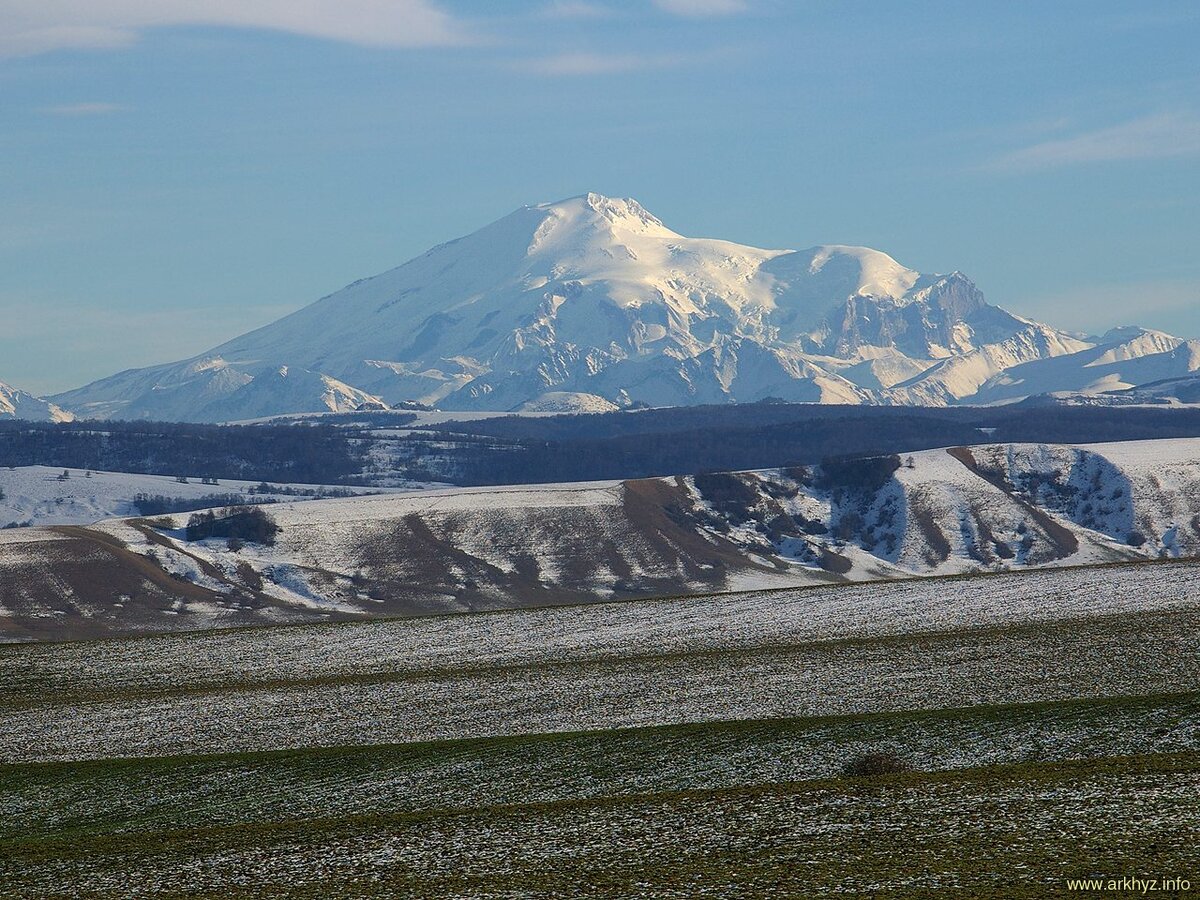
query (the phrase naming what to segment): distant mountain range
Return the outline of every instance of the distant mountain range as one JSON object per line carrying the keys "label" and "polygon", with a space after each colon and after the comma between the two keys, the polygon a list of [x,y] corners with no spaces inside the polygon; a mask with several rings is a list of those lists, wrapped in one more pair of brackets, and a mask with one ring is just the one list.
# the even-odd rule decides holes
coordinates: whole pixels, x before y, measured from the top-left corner
{"label": "distant mountain range", "polygon": [[991,306],[966,275],[923,274],[906,268],[882,252],[860,247],[826,246],[797,251],[771,250],[678,235],[633,200],[590,194],[554,203],[525,207],[468,236],[443,244],[387,273],[360,281],[275,322],[182,362],[130,370],[49,399],[79,417],[227,421],[290,413],[385,408],[410,400],[451,410],[609,410],[642,404],[661,406],[775,399],[829,403],[932,405],[999,403],[1057,391],[1093,395],[1186,377],[1200,369],[1200,343],[1141,328],[1121,328],[1095,338],[1080,337]]}

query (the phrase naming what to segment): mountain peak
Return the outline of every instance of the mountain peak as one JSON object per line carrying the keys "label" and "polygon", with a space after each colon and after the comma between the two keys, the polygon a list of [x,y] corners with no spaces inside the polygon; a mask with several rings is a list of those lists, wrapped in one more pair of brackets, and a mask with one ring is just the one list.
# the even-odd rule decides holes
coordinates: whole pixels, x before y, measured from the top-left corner
{"label": "mountain peak", "polygon": [[1105,345],[1131,341],[1145,336],[1172,337],[1166,333],[1158,330],[1135,325],[1120,325],[1111,328],[1102,335],[1091,340],[1098,344]]}
{"label": "mountain peak", "polygon": [[843,245],[824,245],[805,252],[811,254],[808,271],[815,276],[828,266],[848,265],[854,269],[858,284],[853,293],[863,296],[885,297],[900,300],[911,290],[920,278],[920,273],[903,266],[886,253],[866,247]]}
{"label": "mountain peak", "polygon": [[575,218],[582,215],[590,219],[594,217],[612,224],[621,224],[634,227],[639,230],[667,230],[663,222],[651,213],[634,198],[613,198],[593,191],[549,203],[538,204],[535,209],[549,211],[551,214],[566,218]]}
{"label": "mountain peak", "polygon": [[590,191],[585,198],[586,205],[596,212],[610,219],[625,218],[634,219],[644,224],[651,225],[663,226],[663,222],[643,207],[635,198],[612,198]]}
{"label": "mountain peak", "polygon": [[[1108,385],[1097,366],[1126,366],[1127,359],[1159,378],[1200,364],[1173,352],[1178,340],[1143,335],[1101,360],[1091,345],[989,305],[969,278],[916,272],[879,250],[836,243],[799,250],[763,249],[712,238],[688,238],[671,230],[636,200],[590,192],[552,202],[529,205],[373,278],[364,279],[276,322],[180,363],[127,372],[54,399],[86,415],[223,420],[323,409],[373,408],[413,401],[455,410],[586,409],[643,402],[656,406],[782,398],[793,401],[939,404],[975,401],[984,385],[1000,400],[1028,393],[1017,379],[1002,383],[1002,372],[1065,355],[1044,380],[1051,385]],[[1066,369],[1087,371],[1064,381]]]}
{"label": "mountain peak", "polygon": [[526,256],[552,259],[582,271],[592,268],[603,260],[614,258],[635,260],[644,255],[658,257],[666,243],[683,239],[631,198],[617,199],[594,193],[587,193],[551,203],[545,203],[519,210],[508,218],[528,236],[529,212],[536,213],[535,226],[526,248]]}

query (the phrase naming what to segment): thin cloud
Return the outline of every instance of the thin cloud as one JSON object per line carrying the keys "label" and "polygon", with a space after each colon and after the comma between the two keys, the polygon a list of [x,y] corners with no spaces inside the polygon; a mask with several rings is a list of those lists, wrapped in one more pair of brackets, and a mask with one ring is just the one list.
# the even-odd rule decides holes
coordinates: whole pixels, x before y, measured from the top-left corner
{"label": "thin cloud", "polygon": [[555,19],[573,19],[582,20],[607,18],[613,15],[613,11],[605,6],[585,0],[555,0],[542,8],[541,15],[546,18]]}
{"label": "thin cloud", "polygon": [[1005,155],[994,161],[988,168],[999,170],[1022,171],[1047,169],[1080,164],[1148,159],[1162,159],[1200,155],[1200,118],[1191,114],[1169,113],[1144,117],[1117,125],[1079,134],[1070,137],[1041,142]]}
{"label": "thin cloud", "polygon": [[110,114],[122,111],[125,108],[118,104],[103,102],[86,102],[82,103],[70,104],[47,107],[42,110],[45,114],[57,116],[75,117],[84,116],[97,116]]}
{"label": "thin cloud", "polygon": [[1121,284],[1095,284],[1047,294],[1024,297],[1018,305],[1022,313],[1064,327],[1097,334],[1115,326],[1126,324],[1134,317],[1141,325],[1160,328],[1184,337],[1200,333],[1200,304],[1200,279],[1168,278]]}
{"label": "thin cloud", "polygon": [[666,68],[687,63],[687,57],[672,55],[624,54],[604,54],[580,52],[558,54],[550,56],[520,61],[514,64],[514,69],[532,74],[551,76],[581,76],[628,73],[637,71]]}
{"label": "thin cloud", "polygon": [[[260,327],[296,310],[296,304],[271,304],[217,307],[213,306],[139,310],[104,308],[85,303],[24,299],[0,296],[0,314],[9,325],[0,339],[0,354],[6,362],[5,378],[40,397],[68,390],[113,373],[118,368],[134,368],[190,357],[256,327]],[[131,340],[129,322],[134,314],[138,322],[136,338]],[[36,347],[55,346],[55,354],[38,353]]]}
{"label": "thin cloud", "polygon": [[28,56],[61,49],[116,49],[135,43],[146,29],[188,25],[272,30],[361,45],[388,47],[446,46],[472,43],[472,37],[460,22],[428,0],[253,0],[28,0],[5,0],[0,6],[0,57]]}
{"label": "thin cloud", "polygon": [[748,11],[749,6],[746,0],[654,0],[654,4],[662,11],[675,15],[689,17],[703,17],[733,15]]}

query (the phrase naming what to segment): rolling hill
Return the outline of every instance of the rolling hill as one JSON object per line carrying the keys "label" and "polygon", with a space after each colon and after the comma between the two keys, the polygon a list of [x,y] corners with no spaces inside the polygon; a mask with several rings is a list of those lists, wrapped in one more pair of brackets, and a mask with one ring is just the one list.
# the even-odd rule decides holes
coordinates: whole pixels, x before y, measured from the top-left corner
{"label": "rolling hill", "polygon": [[15,640],[527,607],[749,589],[1191,557],[1200,552],[1200,441],[1189,439],[1092,445],[996,444],[917,452],[910,455],[827,461],[821,466],[607,482],[436,490],[278,503],[265,507],[281,529],[271,545],[186,534],[189,513],[104,521],[91,525],[0,530],[0,635]]}

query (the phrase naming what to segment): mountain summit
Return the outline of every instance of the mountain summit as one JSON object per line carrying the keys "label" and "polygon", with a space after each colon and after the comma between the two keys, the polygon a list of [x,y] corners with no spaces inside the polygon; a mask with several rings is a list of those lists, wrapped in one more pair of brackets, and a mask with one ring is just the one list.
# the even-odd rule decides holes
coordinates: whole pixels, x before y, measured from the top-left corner
{"label": "mountain summit", "polygon": [[1179,340],[1139,330],[1114,332],[1109,341],[1086,341],[992,306],[964,274],[921,274],[870,248],[834,245],[798,250],[770,250],[679,235],[635,201],[592,194],[522,208],[472,234],[440,245],[391,271],[360,281],[275,322],[186,361],[124,372],[51,399],[80,416],[218,421],[297,412],[378,408],[412,400],[454,410],[613,409],[641,402],[656,406],[780,399],[840,403],[934,404],[1017,399],[1031,392],[1004,373],[1020,368],[1036,375],[1037,389],[1087,389],[1090,366],[1105,360],[1105,390],[1121,384],[1124,370],[1143,356],[1175,355],[1153,369],[1157,378],[1185,375],[1196,354],[1179,353]]}

